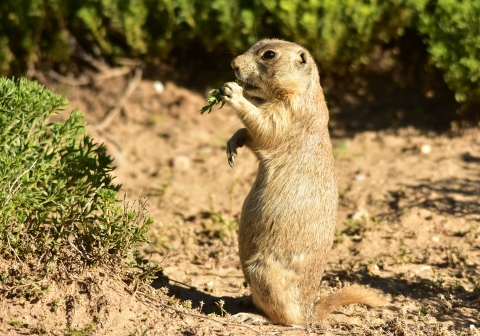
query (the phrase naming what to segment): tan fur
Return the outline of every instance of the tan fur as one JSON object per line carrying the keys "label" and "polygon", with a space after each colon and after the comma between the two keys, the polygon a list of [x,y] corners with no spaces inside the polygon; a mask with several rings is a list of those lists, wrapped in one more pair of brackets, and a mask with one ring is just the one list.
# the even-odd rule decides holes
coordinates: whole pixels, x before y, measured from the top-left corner
{"label": "tan fur", "polygon": [[[252,292],[253,303],[275,322],[287,325],[297,324],[304,325],[321,318],[339,306],[356,302],[377,306],[383,302],[374,291],[358,286],[348,287],[329,297],[319,300],[320,282],[332,243],[336,221],[338,197],[336,171],[328,129],[328,112],[315,63],[308,51],[296,44],[284,41],[267,39],[258,42],[246,52],[233,60],[232,65],[238,78],[244,83],[243,88],[234,82],[226,83],[222,89],[224,100],[235,109],[245,127],[234,134],[227,144],[227,154],[230,164],[234,165],[237,148],[245,145],[254,152],[259,161],[259,166],[256,180],[243,206],[239,229],[239,253],[243,272]],[[266,51],[273,51],[276,56],[270,59],[264,57]]]}
{"label": "tan fur", "polygon": [[378,292],[369,288],[364,287],[357,285],[350,285],[352,286],[344,287],[337,292],[327,297],[322,298],[317,304],[316,309],[316,314],[317,318],[323,319],[330,313],[337,308],[344,305],[355,303],[362,303],[373,307],[380,306],[385,304],[385,300],[379,296]]}

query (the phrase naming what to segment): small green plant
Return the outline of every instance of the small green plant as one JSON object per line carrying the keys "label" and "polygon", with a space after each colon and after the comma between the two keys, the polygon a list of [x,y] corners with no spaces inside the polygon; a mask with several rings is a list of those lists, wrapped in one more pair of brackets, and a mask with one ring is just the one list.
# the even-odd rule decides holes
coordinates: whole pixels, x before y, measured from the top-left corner
{"label": "small green plant", "polygon": [[433,273],[432,280],[427,280],[426,282],[428,286],[432,289],[436,290],[443,289],[446,281],[440,273],[434,270],[433,269]]}
{"label": "small green plant", "polygon": [[346,236],[342,231],[337,228],[335,228],[334,241],[337,243],[341,243],[345,241],[346,240]]}
{"label": "small green plant", "polygon": [[22,262],[30,258],[42,256],[46,271],[53,273],[60,268],[55,265],[62,264],[69,269],[78,269],[77,266],[93,266],[103,262],[128,263],[134,260],[133,255],[139,243],[147,241],[146,234],[153,220],[147,215],[146,200],[142,199],[131,204],[124,200],[123,207],[118,204],[117,192],[122,185],[114,183],[112,160],[107,154],[104,145],[97,145],[86,132],[82,113],[73,110],[65,122],[49,122],[48,118],[63,111],[68,101],[36,83],[21,79],[16,81],[0,77],[0,256],[15,259]]}
{"label": "small green plant", "polygon": [[421,317],[425,317],[426,313],[425,311],[425,307],[421,306],[420,306],[417,311],[417,313],[418,317],[423,318]]}
{"label": "small green plant", "polygon": [[350,146],[350,142],[348,141],[343,141],[334,146],[333,150],[333,154],[335,158],[340,160],[345,161],[349,159],[348,151]]}
{"label": "small green plant", "polygon": [[[204,220],[202,221],[202,225],[204,229],[202,232],[211,238],[218,238],[222,239],[227,238],[231,238],[235,236],[238,225],[238,221],[230,219],[232,216],[230,209],[230,215],[226,216],[216,209],[215,202],[215,197],[211,196],[211,211],[204,211],[203,214]],[[233,193],[234,184],[232,184],[231,193]]]}
{"label": "small green plant", "polygon": [[213,106],[214,106],[221,103],[221,106],[218,108],[220,109],[224,106],[225,102],[222,98],[221,91],[220,89],[214,89],[209,92],[209,95],[206,100],[207,100],[208,105],[204,106],[200,111],[201,114],[204,114],[206,112],[211,113]]}
{"label": "small green plant", "polygon": [[417,259],[412,250],[408,248],[404,245],[400,245],[399,250],[400,248],[400,250],[399,254],[395,256],[395,263],[397,264],[414,263]]}
{"label": "small green plant", "polygon": [[362,234],[362,233],[366,231],[366,220],[364,217],[362,220],[358,220],[350,219],[348,220],[344,223],[347,228],[344,231],[344,233],[350,236],[358,236]]}
{"label": "small green plant", "polygon": [[84,327],[79,329],[68,326],[67,329],[66,336],[91,336],[94,330],[94,325],[91,321],[89,324]]}
{"label": "small green plant", "polygon": [[181,301],[181,306],[186,309],[192,309],[192,301],[190,300],[186,300],[182,302]]}
{"label": "small green plant", "polygon": [[469,274],[467,278],[468,278],[468,280],[473,287],[473,293],[474,293],[478,296],[480,296],[480,276],[475,274]]}
{"label": "small green plant", "polygon": [[28,324],[23,322],[20,320],[16,318],[13,318],[7,322],[10,325],[17,328],[27,328],[28,326]]}
{"label": "small green plant", "polygon": [[176,296],[172,295],[168,300],[167,303],[172,306],[178,303],[179,301],[180,300],[174,297]]}

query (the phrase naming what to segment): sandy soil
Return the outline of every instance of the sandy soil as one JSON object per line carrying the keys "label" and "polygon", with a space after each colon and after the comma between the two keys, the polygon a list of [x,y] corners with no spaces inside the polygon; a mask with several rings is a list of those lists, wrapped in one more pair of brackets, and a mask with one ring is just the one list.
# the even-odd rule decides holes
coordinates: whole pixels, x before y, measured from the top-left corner
{"label": "sandy soil", "polygon": [[[227,107],[202,116],[199,112],[205,97],[166,82],[163,92],[157,92],[154,82],[143,80],[127,100],[120,116],[101,133],[91,125],[87,128],[99,142],[105,142],[117,165],[116,177],[124,186],[119,198],[125,193],[130,201],[144,195],[149,198],[149,210],[155,221],[150,233],[151,243],[142,247],[141,257],[161,263],[164,272],[153,283],[149,295],[136,293],[133,287],[110,275],[108,270],[90,270],[71,283],[53,283],[37,301],[19,302],[4,297],[1,302],[0,334],[9,335],[31,334],[112,335],[243,335],[266,334],[304,335],[308,334],[351,335],[480,335],[480,133],[478,128],[441,134],[430,134],[411,128],[373,132],[359,132],[350,137],[342,137],[337,130],[332,130],[339,180],[340,203],[336,239],[323,280],[324,294],[329,293],[349,283],[358,283],[380,289],[390,301],[385,307],[372,310],[358,304],[341,308],[326,320],[309,326],[308,330],[297,330],[280,326],[236,325],[228,315],[246,310],[239,305],[241,298],[249,293],[242,276],[237,255],[236,229],[242,203],[255,177],[256,163],[254,155],[241,149],[235,168],[229,168],[225,153],[225,141],[242,125]],[[90,123],[98,122],[118,100],[126,82],[122,79],[116,79],[91,87],[75,87],[50,83],[51,88],[69,98],[73,107],[81,109]]]}

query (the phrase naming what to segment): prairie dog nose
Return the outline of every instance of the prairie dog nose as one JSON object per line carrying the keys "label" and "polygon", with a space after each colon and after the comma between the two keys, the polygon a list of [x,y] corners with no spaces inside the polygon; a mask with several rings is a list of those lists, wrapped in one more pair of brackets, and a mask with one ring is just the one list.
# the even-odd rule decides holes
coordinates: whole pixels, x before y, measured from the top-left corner
{"label": "prairie dog nose", "polygon": [[239,69],[238,61],[238,57],[237,57],[233,59],[231,63],[231,66],[235,71]]}

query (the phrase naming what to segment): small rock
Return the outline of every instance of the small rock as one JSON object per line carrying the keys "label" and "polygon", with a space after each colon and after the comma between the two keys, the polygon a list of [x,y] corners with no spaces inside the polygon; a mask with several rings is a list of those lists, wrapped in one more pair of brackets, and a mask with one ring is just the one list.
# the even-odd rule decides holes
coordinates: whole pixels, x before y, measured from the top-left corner
{"label": "small rock", "polygon": [[367,268],[368,272],[371,273],[375,274],[376,273],[379,271],[379,266],[376,264],[370,264],[372,265],[368,265]]}
{"label": "small rock", "polygon": [[428,265],[424,266],[423,266],[414,272],[418,274],[419,272],[431,270],[432,268],[431,266]]}
{"label": "small rock", "polygon": [[191,161],[189,157],[182,155],[181,155],[174,157],[172,160],[172,167],[179,170],[187,170],[189,169],[191,165]]}
{"label": "small rock", "polygon": [[159,81],[155,81],[154,84],[154,89],[155,89],[157,93],[161,93],[164,92],[165,89],[163,83]]}
{"label": "small rock", "polygon": [[421,150],[422,153],[425,154],[429,154],[431,151],[431,146],[429,145],[422,145]]}
{"label": "small rock", "polygon": [[439,242],[440,239],[438,238],[440,237],[434,236],[430,239],[435,242]]}
{"label": "small rock", "polygon": [[202,155],[207,155],[212,153],[212,147],[207,145],[208,146],[202,146],[199,150],[199,154]]}
{"label": "small rock", "polygon": [[356,181],[364,181],[366,178],[367,177],[363,174],[357,174],[355,177]]}
{"label": "small rock", "polygon": [[369,218],[369,214],[367,210],[363,209],[360,209],[352,215],[352,219],[358,221],[363,220],[365,218]]}

